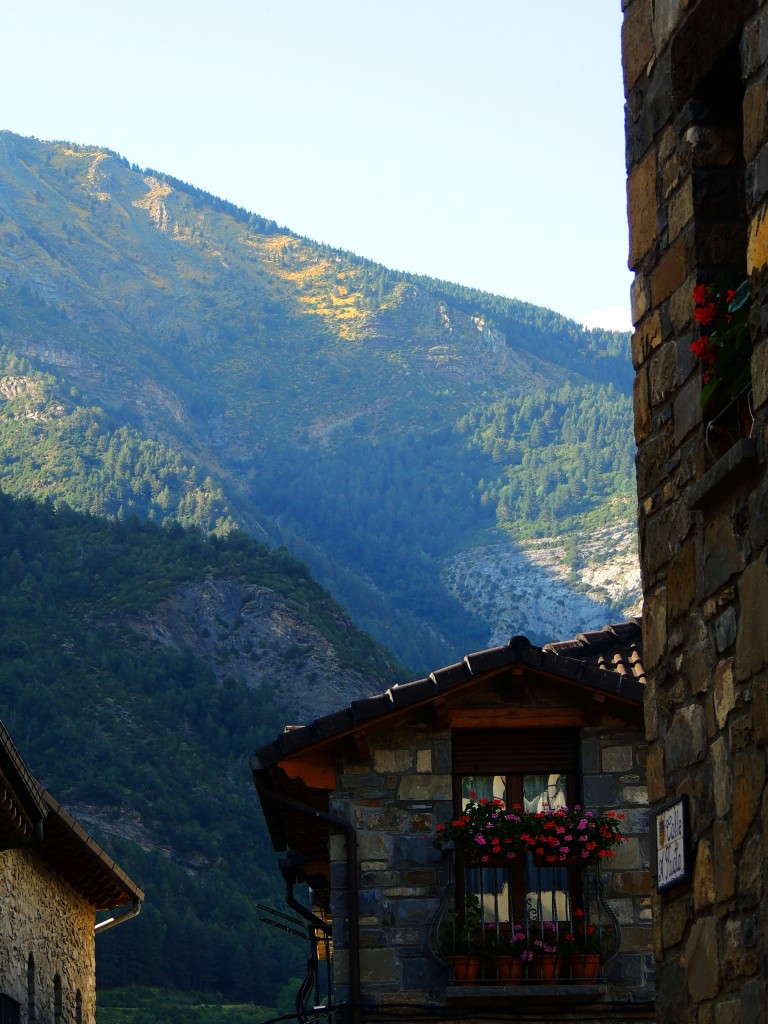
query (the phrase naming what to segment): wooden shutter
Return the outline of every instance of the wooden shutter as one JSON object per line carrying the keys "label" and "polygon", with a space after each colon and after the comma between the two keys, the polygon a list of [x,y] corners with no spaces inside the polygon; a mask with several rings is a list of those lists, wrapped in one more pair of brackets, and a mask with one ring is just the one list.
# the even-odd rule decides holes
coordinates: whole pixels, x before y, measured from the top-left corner
{"label": "wooden shutter", "polygon": [[459,729],[452,732],[453,762],[453,772],[458,775],[479,774],[501,774],[525,772],[574,772],[579,770],[579,729],[528,729],[524,730],[506,729]]}

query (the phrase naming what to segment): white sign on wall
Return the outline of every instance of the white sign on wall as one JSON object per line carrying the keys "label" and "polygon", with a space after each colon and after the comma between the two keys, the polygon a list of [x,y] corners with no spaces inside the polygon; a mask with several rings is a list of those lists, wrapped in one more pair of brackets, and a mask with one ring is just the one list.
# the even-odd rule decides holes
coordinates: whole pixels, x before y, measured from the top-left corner
{"label": "white sign on wall", "polygon": [[690,822],[687,796],[683,795],[668,803],[654,812],[655,825],[657,873],[657,891],[662,891],[676,884],[689,880],[692,870],[690,844]]}

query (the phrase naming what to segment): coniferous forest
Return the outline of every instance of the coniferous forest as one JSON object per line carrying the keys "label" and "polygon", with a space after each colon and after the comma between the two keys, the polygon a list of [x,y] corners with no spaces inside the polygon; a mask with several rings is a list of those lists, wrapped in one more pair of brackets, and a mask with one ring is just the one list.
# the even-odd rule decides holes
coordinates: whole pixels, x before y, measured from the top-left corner
{"label": "coniferous forest", "polygon": [[[138,639],[130,623],[148,615],[180,587],[208,578],[267,588],[294,614],[311,623],[335,651],[339,664],[361,671],[376,690],[401,677],[388,656],[350,624],[339,608],[286,551],[274,551],[236,531],[223,539],[175,526],[162,527],[131,517],[119,523],[45,503],[0,496],[0,714],[32,772],[146,891],[146,903],[137,919],[98,938],[98,980],[101,987],[162,986],[221,995],[227,1001],[274,1005],[287,979],[300,973],[304,949],[259,921],[258,901],[281,907],[282,888],[250,778],[248,754],[283,728],[269,679],[254,689],[239,678],[218,676],[211,663],[171,643]],[[256,665],[266,654],[255,642],[251,656]],[[281,653],[294,672],[290,650]]]}
{"label": "coniferous forest", "polygon": [[[11,494],[50,497],[98,515],[170,518],[222,533],[237,525],[296,554],[364,627],[417,673],[485,644],[502,615],[511,636],[517,629],[512,608],[479,610],[449,583],[451,560],[469,548],[482,549],[553,534],[590,535],[605,525],[625,524],[624,538],[634,532],[629,336],[582,327],[549,310],[446,282],[390,270],[361,257],[315,243],[157,170],[141,170],[114,153],[87,146],[40,142],[3,132],[0,137],[0,345],[4,350],[0,391],[0,486]],[[603,622],[623,614],[615,598],[597,589],[593,595]]]}

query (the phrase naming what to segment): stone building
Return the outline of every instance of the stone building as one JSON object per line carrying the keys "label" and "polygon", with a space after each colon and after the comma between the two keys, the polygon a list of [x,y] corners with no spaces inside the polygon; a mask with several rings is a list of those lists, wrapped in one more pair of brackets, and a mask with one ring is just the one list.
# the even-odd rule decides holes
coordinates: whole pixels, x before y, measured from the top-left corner
{"label": "stone building", "polygon": [[[766,333],[768,282],[768,4],[763,0],[623,0],[623,62],[625,86],[630,268],[636,273],[632,289],[639,528],[644,604],[643,619],[650,812],[682,794],[689,799],[692,873],[654,896],[654,931],[659,1019],[712,1024],[755,1024],[766,1021],[766,939],[768,920],[766,742],[768,735],[768,487],[765,470],[768,417],[768,348]],[[736,322],[748,312],[747,350],[740,346],[722,305]],[[694,287],[702,303],[725,293],[713,309],[694,314]],[[727,295],[748,281],[740,300]]]}
{"label": "stone building", "polygon": [[[452,1019],[464,1011],[478,1021],[520,1017],[539,1021],[650,1020],[654,1019],[645,761],[642,708],[644,685],[638,620],[540,648],[517,636],[508,645],[469,655],[461,662],[281,734],[252,758],[254,779],[287,888],[288,907],[322,940],[315,971],[305,990],[311,1005],[335,1008],[334,1021],[377,1020],[377,1013],[412,1010],[418,1020]],[[623,813],[624,841],[615,857],[596,866],[536,867],[531,853],[515,863],[469,860],[464,854],[434,848],[435,828],[484,796],[531,810],[579,804],[598,813]],[[548,981],[541,977],[543,960],[530,959],[516,980],[503,977],[496,949],[515,929],[533,950],[536,936],[547,930],[559,954],[583,912],[596,939],[604,939],[601,973],[590,979],[576,955]],[[483,959],[473,984],[461,984],[457,962],[449,958],[457,926]],[[312,910],[298,896],[296,885],[310,885]],[[329,968],[329,992],[320,995],[323,969]]]}
{"label": "stone building", "polygon": [[[144,894],[34,779],[0,723],[0,1020],[5,1024],[93,1024],[95,1017],[95,935],[138,913]],[[96,925],[96,911],[123,909]]]}

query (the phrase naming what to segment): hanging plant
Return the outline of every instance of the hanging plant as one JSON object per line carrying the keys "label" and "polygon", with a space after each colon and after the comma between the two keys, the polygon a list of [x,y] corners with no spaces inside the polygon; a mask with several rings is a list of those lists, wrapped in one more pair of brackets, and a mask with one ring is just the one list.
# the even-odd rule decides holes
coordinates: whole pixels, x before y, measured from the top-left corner
{"label": "hanging plant", "polygon": [[701,405],[704,409],[712,400],[720,404],[737,398],[749,383],[751,378],[750,360],[752,348],[749,320],[751,289],[747,279],[735,291],[719,285],[699,284],[694,289],[693,296],[695,305],[694,316],[703,333],[690,344],[691,351],[703,365]]}

